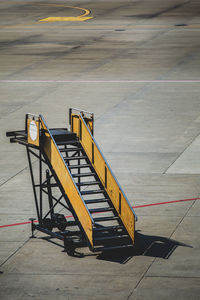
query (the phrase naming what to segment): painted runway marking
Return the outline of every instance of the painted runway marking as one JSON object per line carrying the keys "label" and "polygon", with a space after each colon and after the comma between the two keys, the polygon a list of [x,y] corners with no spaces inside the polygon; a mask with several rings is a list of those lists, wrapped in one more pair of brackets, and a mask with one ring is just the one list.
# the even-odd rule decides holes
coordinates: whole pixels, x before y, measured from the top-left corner
{"label": "painted runway marking", "polygon": [[0,83],[200,83],[200,80],[0,80]]}
{"label": "painted runway marking", "polygon": [[[200,200],[200,198],[198,197],[196,198],[184,199],[180,200],[176,200],[164,202],[154,203],[147,204],[135,206],[132,206],[132,208],[137,209],[137,208],[141,208],[153,206],[162,205],[177,203],[183,202],[192,201]],[[16,226],[30,224],[31,224],[31,221],[27,221],[27,222],[14,223],[14,224],[1,225],[0,228],[2,228]],[[67,216],[64,217],[66,218],[70,218],[73,216],[71,215]],[[38,220],[35,220],[34,223],[38,223]],[[102,212],[97,212],[100,213]]]}
{"label": "painted runway marking", "polygon": [[[87,16],[91,13],[90,10],[84,8],[76,7],[61,5],[54,5],[54,6],[58,6],[69,8],[75,9],[78,10],[84,11],[84,14],[80,15],[81,16],[71,17],[48,17],[40,20],[37,22],[63,22],[68,21],[77,22],[84,21],[94,18],[92,17]],[[48,6],[53,6],[52,4]]]}
{"label": "painted runway marking", "polygon": [[23,24],[5,25],[1,25],[0,28],[1,29],[20,27],[25,26],[29,26],[36,25],[40,23],[46,23],[62,21],[73,21],[71,22],[77,21],[75,22],[85,21],[91,19],[93,19],[93,17],[89,17],[89,14],[92,12],[88,9],[82,8],[81,7],[77,7],[55,4],[36,4],[40,6],[60,7],[69,8],[83,11],[84,13],[81,15],[74,17],[51,17],[45,18],[35,22]]}

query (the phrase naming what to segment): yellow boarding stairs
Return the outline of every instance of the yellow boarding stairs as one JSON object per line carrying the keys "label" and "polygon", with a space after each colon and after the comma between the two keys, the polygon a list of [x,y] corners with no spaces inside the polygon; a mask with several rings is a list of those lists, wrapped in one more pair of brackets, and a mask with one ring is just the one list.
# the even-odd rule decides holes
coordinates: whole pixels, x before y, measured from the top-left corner
{"label": "yellow boarding stairs", "polygon": [[[27,153],[31,176],[38,221],[32,218],[32,237],[36,229],[56,238],[64,241],[64,247],[69,255],[74,255],[76,248],[88,245],[91,251],[96,252],[121,248],[131,248],[134,244],[136,215],[103,155],[94,138],[93,132],[94,128],[94,114],[72,108],[69,111],[69,115],[71,130],[64,128],[59,128],[49,129],[42,114],[38,116],[30,114],[26,114],[25,126],[25,130],[6,132],[12,143],[17,142],[26,146]],[[62,214],[67,209],[72,215]],[[39,163],[37,169],[35,162],[37,159]]]}

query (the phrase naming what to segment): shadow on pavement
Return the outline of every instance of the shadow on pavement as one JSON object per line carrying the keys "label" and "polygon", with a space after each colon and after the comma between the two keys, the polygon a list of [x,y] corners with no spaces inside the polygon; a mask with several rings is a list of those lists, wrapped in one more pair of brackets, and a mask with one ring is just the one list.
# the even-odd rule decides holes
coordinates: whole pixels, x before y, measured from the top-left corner
{"label": "shadow on pavement", "polygon": [[132,249],[125,249],[116,251],[110,251],[104,252],[98,255],[96,259],[110,261],[118,263],[123,264],[127,263],[129,260],[135,256],[146,256],[158,258],[168,259],[178,246],[188,247],[192,248],[192,246],[185,244],[179,242],[174,240],[159,236],[155,236],[145,235],[138,232],[136,234],[135,243],[135,247]]}
{"label": "shadow on pavement", "polygon": [[[96,259],[124,264],[128,262],[131,259],[136,256],[146,256],[165,259],[168,259],[178,246],[188,247],[192,248],[192,246],[179,242],[175,240],[164,237],[159,236],[147,235],[142,234],[137,231],[135,235],[135,246],[132,248],[122,249],[107,251],[103,252],[99,254],[92,253],[86,254],[76,251],[73,256],[79,258],[83,258],[87,256],[96,256]],[[40,237],[40,238],[56,245],[64,249],[63,245],[60,244],[50,237]],[[87,245],[83,243],[82,247],[86,247]]]}

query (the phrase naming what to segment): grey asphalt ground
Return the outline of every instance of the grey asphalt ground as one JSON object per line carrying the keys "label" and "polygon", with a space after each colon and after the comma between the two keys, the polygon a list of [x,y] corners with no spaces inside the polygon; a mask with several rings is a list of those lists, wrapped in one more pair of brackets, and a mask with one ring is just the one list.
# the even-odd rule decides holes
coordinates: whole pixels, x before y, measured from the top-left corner
{"label": "grey asphalt ground", "polygon": [[[198,198],[200,191],[200,23],[199,15],[200,3],[194,0],[96,1],[55,1],[1,0],[0,5],[0,208],[0,226],[26,221],[35,215],[32,190],[24,146],[10,144],[5,135],[6,131],[24,129],[24,119],[27,112],[44,115],[50,127],[68,127],[68,108],[75,107],[91,111],[95,113],[95,137],[132,205],[140,205],[185,199]],[[135,209],[138,216],[136,246],[132,255],[113,253],[105,255],[95,255],[86,250],[83,258],[68,257],[61,247],[40,238],[30,240],[30,225],[0,228],[0,300],[29,299],[67,299],[71,300],[112,299],[133,300],[200,299],[200,200],[182,202]],[[46,17],[78,17],[76,21],[49,22],[38,22]],[[90,9],[92,19],[81,21],[79,17],[85,11],[78,8]]]}

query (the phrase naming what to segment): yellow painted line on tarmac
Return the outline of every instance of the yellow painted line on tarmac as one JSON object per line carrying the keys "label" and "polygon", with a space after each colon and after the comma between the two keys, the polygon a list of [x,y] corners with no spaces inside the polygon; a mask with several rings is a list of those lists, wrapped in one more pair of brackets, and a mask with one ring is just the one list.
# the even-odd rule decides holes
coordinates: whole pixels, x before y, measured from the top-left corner
{"label": "yellow painted line on tarmac", "polygon": [[84,8],[68,6],[64,5],[53,5],[49,4],[48,6],[58,6],[63,7],[70,8],[83,11],[85,12],[82,15],[69,17],[48,17],[40,20],[37,22],[63,22],[67,21],[76,22],[84,21],[94,18],[92,17],[87,16],[91,13],[90,10]]}
{"label": "yellow painted line on tarmac", "polygon": [[0,25],[0,29],[12,28],[26,26],[30,26],[35,25],[39,23],[52,22],[65,21],[69,21],[76,22],[85,21],[93,18],[94,17],[89,17],[89,14],[92,12],[88,9],[85,9],[85,8],[69,6],[61,4],[47,4],[43,3],[43,4],[38,3],[37,6],[44,6],[55,7],[59,7],[70,8],[83,11],[84,12],[82,15],[69,17],[51,17],[45,18],[35,22],[23,24],[16,24],[4,25]]}
{"label": "yellow painted line on tarmac", "polygon": [[33,23],[28,23],[22,24],[24,23],[20,24],[16,24],[6,25],[2,25],[1,24],[0,29],[4,29],[5,27],[5,29],[9,28],[7,29],[12,28],[23,27],[32,26],[38,23],[36,22],[31,22]]}

